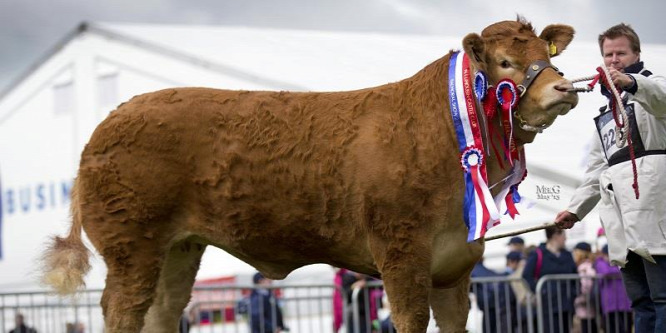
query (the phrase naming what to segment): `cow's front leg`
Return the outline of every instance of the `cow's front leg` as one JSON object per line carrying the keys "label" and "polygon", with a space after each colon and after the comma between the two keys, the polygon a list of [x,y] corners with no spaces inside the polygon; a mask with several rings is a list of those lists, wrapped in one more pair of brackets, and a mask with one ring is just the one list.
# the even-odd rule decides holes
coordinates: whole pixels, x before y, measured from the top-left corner
{"label": "cow's front leg", "polygon": [[469,300],[469,290],[470,280],[469,275],[467,275],[455,285],[449,288],[432,288],[430,293],[429,302],[433,310],[434,316],[441,333],[452,333],[465,332],[465,329],[470,307]]}
{"label": "cow's front leg", "polygon": [[420,238],[408,233],[401,237],[375,238],[371,237],[371,243],[372,251],[383,279],[385,289],[391,305],[391,318],[395,325],[398,332],[403,333],[422,333],[426,331],[429,318],[428,296],[432,285],[430,274],[430,248],[423,244],[428,242],[419,242]]}

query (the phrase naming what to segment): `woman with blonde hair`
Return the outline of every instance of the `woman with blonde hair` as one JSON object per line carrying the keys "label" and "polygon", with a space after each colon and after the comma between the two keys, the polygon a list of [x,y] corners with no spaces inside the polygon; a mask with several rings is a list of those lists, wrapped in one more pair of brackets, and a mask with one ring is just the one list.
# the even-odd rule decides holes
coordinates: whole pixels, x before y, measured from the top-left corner
{"label": "woman with blonde hair", "polygon": [[590,333],[598,331],[596,323],[596,302],[594,290],[594,285],[596,273],[594,266],[594,262],[590,244],[585,242],[580,242],[574,247],[573,256],[575,262],[577,266],[577,270],[580,277],[580,294],[574,299],[574,304],[576,316],[580,319],[581,327],[580,333]]}

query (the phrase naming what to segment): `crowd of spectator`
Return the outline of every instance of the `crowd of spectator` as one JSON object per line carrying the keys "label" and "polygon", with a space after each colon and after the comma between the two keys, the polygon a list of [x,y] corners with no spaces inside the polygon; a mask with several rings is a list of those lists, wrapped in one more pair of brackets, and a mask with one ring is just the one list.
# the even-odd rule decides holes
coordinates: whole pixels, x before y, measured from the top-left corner
{"label": "crowd of spectator", "polygon": [[[525,332],[539,324],[543,327],[543,332],[584,333],[598,332],[617,333],[631,332],[632,318],[630,303],[623,285],[619,268],[610,264],[608,257],[608,246],[600,242],[595,242],[596,251],[589,242],[579,242],[569,250],[566,246],[566,232],[555,227],[546,228],[546,242],[535,246],[527,246],[521,237],[514,237],[509,240],[506,258],[506,269],[502,272],[494,271],[484,266],[483,259],[478,262],[472,272],[472,277],[482,282],[472,284],[471,291],[475,294],[476,305],[483,314],[482,324],[483,332]],[[536,303],[536,292],[540,293],[541,303]],[[551,275],[538,286],[541,278]],[[603,230],[598,234],[599,239],[603,239]],[[486,278],[497,278],[498,282],[494,282]]]}

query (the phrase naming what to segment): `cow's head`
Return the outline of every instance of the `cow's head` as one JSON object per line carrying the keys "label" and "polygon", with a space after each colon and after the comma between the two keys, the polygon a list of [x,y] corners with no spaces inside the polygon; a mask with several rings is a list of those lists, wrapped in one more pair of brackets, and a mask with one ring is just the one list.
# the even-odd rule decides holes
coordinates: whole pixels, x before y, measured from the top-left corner
{"label": "cow's head", "polygon": [[506,78],[513,80],[521,91],[521,84],[532,78],[532,82],[524,92],[514,112],[515,138],[524,143],[531,142],[536,134],[552,124],[557,116],[565,114],[578,103],[578,98],[576,94],[567,90],[572,87],[572,83],[561,76],[555,68],[547,66],[535,77],[529,73],[529,68],[536,68],[535,64],[550,64],[550,58],[559,55],[573,39],[574,29],[566,25],[549,25],[537,37],[530,23],[520,17],[515,21],[507,21],[496,23],[485,28],[480,36],[474,33],[467,35],[463,41],[463,49],[469,56],[472,66],[488,73],[489,84],[495,84],[499,81]]}

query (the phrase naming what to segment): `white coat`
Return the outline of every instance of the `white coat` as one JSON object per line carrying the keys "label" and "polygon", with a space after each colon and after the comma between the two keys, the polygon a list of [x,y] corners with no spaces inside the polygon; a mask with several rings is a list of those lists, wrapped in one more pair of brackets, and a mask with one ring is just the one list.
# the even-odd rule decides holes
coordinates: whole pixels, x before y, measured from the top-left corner
{"label": "white coat", "polygon": [[[575,214],[581,219],[591,211],[600,200],[599,214],[608,239],[609,255],[612,264],[624,267],[629,249],[646,259],[654,262],[653,255],[666,255],[666,187],[666,154],[647,155],[636,159],[640,197],[636,199],[632,185],[634,180],[631,160],[623,162],[609,167],[607,158],[602,146],[602,138],[594,138],[583,183],[576,189],[567,210]],[[666,78],[656,75],[646,76],[639,74],[628,74],[633,76],[637,85],[637,89],[634,94],[626,92],[622,96],[627,98],[627,104],[633,104],[637,127],[646,151],[666,150]]]}

